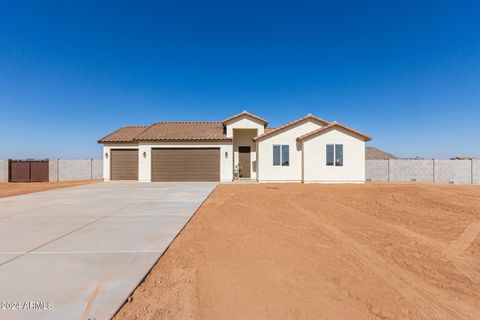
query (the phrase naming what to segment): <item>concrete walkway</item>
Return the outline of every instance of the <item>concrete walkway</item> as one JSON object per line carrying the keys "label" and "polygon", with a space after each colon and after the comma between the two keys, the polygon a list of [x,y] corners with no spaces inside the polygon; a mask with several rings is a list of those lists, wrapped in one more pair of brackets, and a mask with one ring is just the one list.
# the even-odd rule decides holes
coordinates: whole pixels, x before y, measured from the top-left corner
{"label": "concrete walkway", "polygon": [[[0,304],[9,303],[14,305],[0,305],[0,319],[109,319],[123,303],[197,209],[215,187],[216,183],[161,183],[110,182],[35,193],[0,199]],[[22,310],[5,310],[14,307]]]}

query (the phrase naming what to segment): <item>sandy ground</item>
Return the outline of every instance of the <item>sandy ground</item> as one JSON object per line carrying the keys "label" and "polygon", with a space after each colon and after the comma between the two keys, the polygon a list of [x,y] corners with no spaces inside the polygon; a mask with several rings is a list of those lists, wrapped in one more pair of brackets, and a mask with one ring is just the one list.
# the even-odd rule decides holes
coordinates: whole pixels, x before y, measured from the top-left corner
{"label": "sandy ground", "polygon": [[295,184],[273,185],[220,185],[203,205],[117,315],[115,319],[381,319],[480,319],[480,187],[424,184],[310,185]]}
{"label": "sandy ground", "polygon": [[0,183],[0,198],[5,197],[35,192],[55,189],[68,187],[100,182],[100,180],[78,180],[76,181],[48,182],[17,183]]}

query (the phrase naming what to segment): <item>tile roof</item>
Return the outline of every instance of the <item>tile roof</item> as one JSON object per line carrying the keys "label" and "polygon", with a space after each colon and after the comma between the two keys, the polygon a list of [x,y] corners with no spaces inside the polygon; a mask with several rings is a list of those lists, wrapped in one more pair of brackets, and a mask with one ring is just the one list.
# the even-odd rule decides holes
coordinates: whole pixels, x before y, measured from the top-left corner
{"label": "tile roof", "polygon": [[[245,111],[221,122],[158,122],[150,126],[125,126],[98,140],[98,143],[121,143],[143,141],[231,141],[231,138],[227,138],[224,129],[224,122],[241,115],[247,114],[263,121],[264,120]],[[331,123],[310,114],[277,128],[265,128],[264,133],[254,138],[255,141],[287,128],[307,119],[312,119],[324,123],[326,126],[297,138],[301,140],[313,135],[318,134],[335,126],[340,127],[362,137],[367,141],[372,140],[369,136],[336,122]]]}
{"label": "tile roof", "polygon": [[121,128],[98,140],[98,143],[110,143],[129,142],[133,142],[133,139],[148,128],[151,126],[125,126]]}
{"label": "tile roof", "polygon": [[277,130],[277,128],[268,128],[268,127],[264,129],[264,133],[268,133],[272,131]]}
{"label": "tile roof", "polygon": [[310,137],[323,133],[334,127],[338,127],[362,137],[365,141],[369,141],[373,138],[363,133],[348,127],[337,122],[334,122],[326,126],[315,130],[308,133],[297,138],[299,140],[303,140]]}
{"label": "tile roof", "polygon": [[328,121],[322,119],[315,116],[311,114],[306,115],[308,116],[303,117],[291,122],[279,127],[272,130],[267,130],[262,134],[254,138],[254,142],[260,139],[270,135],[276,132],[294,125],[304,120],[311,119],[313,119],[323,123],[327,125],[330,124]]}
{"label": "tile roof", "polygon": [[220,122],[159,122],[154,124],[134,138],[134,141],[231,141],[231,139],[225,136],[223,124]]}
{"label": "tile roof", "polygon": [[244,110],[240,113],[227,118],[222,121],[223,124],[238,117],[246,115],[256,119],[262,122],[266,125],[268,124],[268,121],[260,117],[250,113]]}

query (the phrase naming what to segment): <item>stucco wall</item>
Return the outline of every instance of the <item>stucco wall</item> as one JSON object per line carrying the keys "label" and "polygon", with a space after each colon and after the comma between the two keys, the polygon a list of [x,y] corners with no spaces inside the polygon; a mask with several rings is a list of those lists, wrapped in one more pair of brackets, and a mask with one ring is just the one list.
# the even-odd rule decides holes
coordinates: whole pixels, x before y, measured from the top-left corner
{"label": "stucco wall", "polygon": [[[277,181],[282,182],[301,182],[302,178],[302,158],[301,143],[296,141],[298,137],[321,127],[319,123],[309,119],[281,132],[273,134],[257,142],[257,179],[261,182],[273,182]],[[273,166],[273,145],[285,145],[289,145],[289,166]]]}
{"label": "stucco wall", "polygon": [[0,182],[8,182],[8,160],[0,160]]}
{"label": "stucco wall", "polygon": [[236,129],[257,129],[259,135],[264,133],[264,123],[254,118],[244,115],[226,123],[226,135],[229,139],[233,137],[233,130]]}
{"label": "stucco wall", "polygon": [[[362,183],[365,181],[365,143],[364,141],[341,129],[333,129],[318,136],[313,137],[304,141],[303,146],[303,160],[304,164],[303,173],[303,182],[326,182],[335,183],[339,182]],[[326,144],[343,144],[343,166],[326,166]]]}

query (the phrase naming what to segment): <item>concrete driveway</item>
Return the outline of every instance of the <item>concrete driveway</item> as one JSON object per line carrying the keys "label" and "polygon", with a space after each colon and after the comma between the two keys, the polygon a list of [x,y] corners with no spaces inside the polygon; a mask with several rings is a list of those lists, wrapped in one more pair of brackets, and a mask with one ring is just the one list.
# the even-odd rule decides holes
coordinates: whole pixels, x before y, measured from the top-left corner
{"label": "concrete driveway", "polygon": [[42,192],[0,199],[0,319],[110,319],[143,278],[197,209],[215,187],[216,183],[153,183],[141,184],[134,182],[110,182]]}

